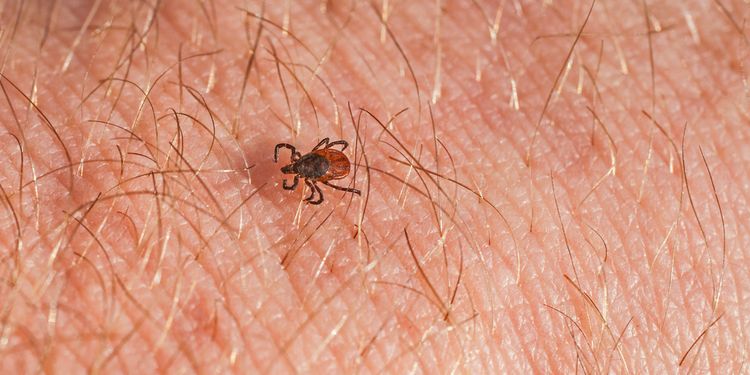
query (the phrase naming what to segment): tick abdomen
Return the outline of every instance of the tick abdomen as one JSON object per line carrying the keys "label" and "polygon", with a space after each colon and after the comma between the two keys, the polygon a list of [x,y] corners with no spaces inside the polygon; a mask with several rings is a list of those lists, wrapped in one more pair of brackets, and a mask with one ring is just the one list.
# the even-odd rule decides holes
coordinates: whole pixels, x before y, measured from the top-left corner
{"label": "tick abdomen", "polygon": [[348,175],[350,170],[350,163],[345,154],[340,151],[328,148],[314,151],[310,154],[315,154],[320,156],[327,160],[329,163],[328,169],[326,175],[321,180],[333,180],[340,179]]}

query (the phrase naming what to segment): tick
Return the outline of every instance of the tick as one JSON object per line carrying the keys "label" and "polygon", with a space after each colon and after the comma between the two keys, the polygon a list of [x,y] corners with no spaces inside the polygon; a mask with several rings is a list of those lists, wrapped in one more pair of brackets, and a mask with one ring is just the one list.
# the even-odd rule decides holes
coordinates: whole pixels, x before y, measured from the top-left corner
{"label": "tick", "polygon": [[[274,153],[274,162],[278,162],[279,149],[288,148],[291,152],[291,163],[281,168],[281,173],[294,175],[292,184],[288,186],[286,178],[283,180],[282,187],[287,190],[294,190],[298,185],[300,178],[305,178],[305,183],[311,190],[310,196],[305,199],[306,203],[317,205],[323,202],[324,198],[321,190],[317,183],[322,183],[335,189],[361,195],[361,190],[333,185],[328,181],[342,179],[350,173],[350,161],[342,151],[348,147],[348,142],[340,140],[329,143],[329,138],[325,138],[308,153],[304,155],[297,151],[295,146],[285,143],[280,143],[276,145]],[[334,149],[333,146],[341,146],[341,150]],[[317,192],[318,199],[313,200]]]}

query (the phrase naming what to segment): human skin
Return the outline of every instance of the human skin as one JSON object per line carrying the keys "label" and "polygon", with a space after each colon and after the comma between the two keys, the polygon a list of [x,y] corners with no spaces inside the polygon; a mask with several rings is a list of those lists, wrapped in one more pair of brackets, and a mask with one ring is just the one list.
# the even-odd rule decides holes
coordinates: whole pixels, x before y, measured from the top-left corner
{"label": "human skin", "polygon": [[[750,233],[746,66],[748,44],[742,27],[747,5],[739,1],[597,2],[587,21],[588,1],[266,2],[157,2],[5,2],[3,12],[0,119],[3,125],[0,218],[4,251],[0,255],[0,369],[5,373],[218,373],[381,373],[532,373],[663,373],[688,372],[738,373],[746,370],[750,303],[747,292]],[[290,154],[283,150],[278,164],[271,160],[275,143],[289,142],[305,154],[323,137],[350,141],[346,151],[356,171],[336,184],[362,189],[362,197],[321,186],[326,200],[318,206],[304,204],[306,189],[282,190],[280,169]]]}

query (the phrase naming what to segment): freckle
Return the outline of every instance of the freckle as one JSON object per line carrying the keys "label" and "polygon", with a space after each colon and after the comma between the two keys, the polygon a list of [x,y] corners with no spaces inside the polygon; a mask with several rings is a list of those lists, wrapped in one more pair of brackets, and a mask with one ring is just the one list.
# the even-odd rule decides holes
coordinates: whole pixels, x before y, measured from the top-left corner
{"label": "freckle", "polygon": [[744,71],[743,63],[738,59],[730,59],[729,63],[729,67],[733,72],[738,73],[743,73]]}

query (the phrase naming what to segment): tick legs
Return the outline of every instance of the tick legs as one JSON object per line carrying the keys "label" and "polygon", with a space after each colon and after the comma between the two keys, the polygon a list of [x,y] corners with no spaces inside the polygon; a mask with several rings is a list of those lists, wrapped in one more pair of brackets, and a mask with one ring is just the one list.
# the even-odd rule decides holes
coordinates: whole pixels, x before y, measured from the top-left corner
{"label": "tick legs", "polygon": [[[311,192],[309,196],[304,201],[310,204],[317,205],[321,204],[324,200],[323,194],[320,188],[317,184],[318,181],[315,182],[305,179],[305,184],[310,188]],[[321,182],[324,184],[335,189],[361,195],[361,191],[357,189],[338,186],[331,184],[327,182]],[[283,188],[289,190],[293,190],[297,185],[299,181],[299,176],[294,176],[294,183],[290,186],[286,185],[286,180],[284,180]],[[317,199],[314,199],[317,193]]]}
{"label": "tick legs", "polygon": [[301,153],[297,152],[295,147],[292,145],[285,143],[280,143],[275,146],[274,157],[274,162],[278,162],[278,158],[279,150],[282,148],[287,148],[291,150],[291,161],[295,161],[301,158]]}
{"label": "tick legs", "polygon": [[[313,148],[312,152],[313,151],[317,150],[323,146],[327,145],[329,142],[329,138],[327,137],[323,139]],[[325,147],[328,148],[328,146]]]}
{"label": "tick legs", "polygon": [[343,147],[341,149],[341,151],[345,150],[348,146],[348,142],[343,140],[339,140],[339,141],[332,142],[327,145],[326,148],[331,148],[334,146],[339,145],[343,145]]}
{"label": "tick legs", "polygon": [[297,186],[299,182],[299,176],[295,174],[292,185],[287,185],[287,180],[285,179],[283,180],[282,187],[287,190],[294,190]]}
{"label": "tick legs", "polygon": [[329,143],[329,138],[325,137],[327,138],[322,139],[313,149],[312,151],[315,151],[319,149],[324,146],[326,146],[323,148],[330,148],[334,146],[341,145],[343,145],[342,149],[341,147],[341,152],[342,151],[348,147],[348,142],[343,140],[336,141],[332,142]]}
{"label": "tick legs", "polygon": [[361,191],[357,189],[351,188],[342,187],[334,185],[328,182],[322,182],[326,185],[335,189],[352,193],[356,194],[361,196]]}
{"label": "tick legs", "polygon": [[313,184],[309,180],[305,180],[305,184],[310,188],[311,192],[309,196],[304,200],[307,201],[311,201],[314,196],[316,192],[316,189],[315,189]]}
{"label": "tick legs", "polygon": [[[308,180],[305,180],[306,185],[310,187],[311,191],[311,192],[310,196],[304,200],[310,204],[317,205],[318,205],[322,203],[324,199],[323,200],[323,196],[322,192],[318,186],[314,183]],[[314,201],[312,200],[315,195],[316,191],[318,195],[318,199]]]}

